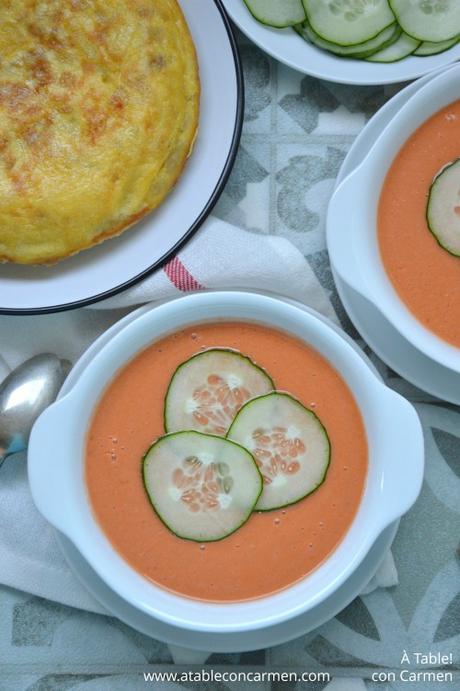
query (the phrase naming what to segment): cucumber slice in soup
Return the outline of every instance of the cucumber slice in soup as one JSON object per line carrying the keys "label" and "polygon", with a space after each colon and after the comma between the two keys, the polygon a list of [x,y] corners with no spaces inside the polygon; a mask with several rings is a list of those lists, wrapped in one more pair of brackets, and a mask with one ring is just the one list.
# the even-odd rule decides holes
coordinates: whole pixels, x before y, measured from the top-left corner
{"label": "cucumber slice in soup", "polygon": [[386,28],[394,23],[395,19],[387,0],[303,0],[308,22],[314,31],[325,40],[343,46],[350,46],[370,40]]}
{"label": "cucumber slice in soup", "polygon": [[322,49],[333,53],[337,56],[355,58],[361,58],[369,56],[389,45],[398,39],[402,31],[399,26],[395,23],[385,29],[372,39],[363,43],[350,46],[340,46],[324,39],[317,35],[309,25],[307,21],[294,27],[301,37]]}
{"label": "cucumber slice in soup", "polygon": [[263,24],[277,28],[281,28],[288,27],[303,21],[305,18],[305,11],[301,0],[243,0],[254,18]]}
{"label": "cucumber slice in soup", "polygon": [[453,38],[445,41],[437,42],[436,43],[427,41],[422,42],[420,46],[414,51],[414,56],[424,57],[439,54],[449,49],[458,43],[459,37],[457,36]]}
{"label": "cucumber slice in soup", "polygon": [[396,62],[404,58],[413,53],[420,44],[420,41],[404,33],[402,33],[397,41],[391,45],[375,53],[366,59],[369,61],[379,63],[389,63]]}
{"label": "cucumber slice in soup", "polygon": [[450,253],[456,256],[460,256],[460,158],[443,168],[435,178],[431,186],[427,206],[427,220],[429,228],[440,245]]}
{"label": "cucumber slice in soup", "polygon": [[143,458],[143,476],[145,488],[151,503],[159,517],[170,530],[179,537],[193,541],[204,542],[221,540],[235,531],[245,523],[254,509],[262,490],[262,478],[251,454],[239,445],[223,438],[192,431],[186,431],[163,436],[154,443]]}
{"label": "cucumber slice in soup", "polygon": [[273,392],[248,402],[237,415],[228,433],[228,438],[237,442],[249,450],[258,464],[264,480],[264,489],[255,509],[265,511],[293,504],[314,491],[324,482],[330,460],[330,443],[325,429],[317,416],[289,394],[280,392]]}
{"label": "cucumber slice in soup", "polygon": [[274,389],[273,382],[266,372],[247,357],[237,351],[227,349],[215,348],[198,353],[178,367],[172,378],[166,395],[164,416],[166,432],[173,432],[186,429],[224,436],[239,409],[250,399]]}
{"label": "cucumber slice in soup", "polygon": [[421,41],[439,42],[449,40],[460,34],[460,0],[389,0],[392,9],[400,25],[406,33]]}

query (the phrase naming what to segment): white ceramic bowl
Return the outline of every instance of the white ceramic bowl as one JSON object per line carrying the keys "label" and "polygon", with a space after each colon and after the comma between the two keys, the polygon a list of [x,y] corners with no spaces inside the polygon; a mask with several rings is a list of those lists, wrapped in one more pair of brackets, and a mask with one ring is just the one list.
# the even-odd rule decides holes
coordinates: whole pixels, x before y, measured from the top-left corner
{"label": "white ceramic bowl", "polygon": [[382,187],[388,171],[396,155],[412,133],[430,117],[444,107],[460,98],[460,64],[436,76],[411,97],[382,131],[365,159],[336,189],[329,204],[327,220],[327,241],[332,263],[340,278],[361,295],[371,301],[397,330],[417,349],[436,362],[456,372],[460,372],[460,349],[448,343],[426,328],[406,306],[397,293],[385,271],[379,250],[377,232],[377,209]]}
{"label": "white ceramic bowl", "polygon": [[[29,478],[34,501],[45,518],[70,539],[93,568],[109,587],[130,604],[161,621],[196,633],[235,633],[268,627],[302,614],[328,597],[356,570],[383,529],[409,509],[419,493],[423,475],[423,437],[419,420],[412,406],[404,399],[381,383],[353,347],[331,328],[315,316],[275,298],[244,292],[211,292],[191,295],[163,304],[128,323],[96,354],[70,392],[45,411],[34,426],[29,445]],[[153,341],[169,333],[193,324],[221,320],[243,320],[280,328],[312,345],[339,370],[353,393],[362,413],[370,447],[369,471],[364,495],[356,517],[344,540],[326,562],[302,581],[276,594],[249,602],[219,605],[197,601],[174,595],[152,584],[137,573],[115,551],[93,517],[86,490],[84,475],[85,436],[96,404],[117,370]]]}
{"label": "white ceramic bowl", "polygon": [[360,60],[345,59],[324,51],[305,41],[291,29],[274,29],[259,22],[250,14],[243,0],[222,0],[226,10],[237,26],[256,44],[267,53],[284,64],[301,72],[323,79],[346,84],[379,85],[409,81],[454,62],[460,58],[460,43],[440,54],[427,57],[410,56],[394,63],[379,64]]}

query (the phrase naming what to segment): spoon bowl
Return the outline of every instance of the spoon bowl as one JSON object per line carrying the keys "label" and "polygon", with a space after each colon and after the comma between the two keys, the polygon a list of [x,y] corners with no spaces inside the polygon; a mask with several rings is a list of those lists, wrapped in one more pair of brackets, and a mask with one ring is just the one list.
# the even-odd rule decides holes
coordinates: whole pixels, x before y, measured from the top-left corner
{"label": "spoon bowl", "polygon": [[33,357],[23,363],[9,374],[0,386],[0,467],[8,456],[26,449],[33,424],[42,412],[55,400],[64,381],[71,367],[70,362],[50,353],[44,353]]}

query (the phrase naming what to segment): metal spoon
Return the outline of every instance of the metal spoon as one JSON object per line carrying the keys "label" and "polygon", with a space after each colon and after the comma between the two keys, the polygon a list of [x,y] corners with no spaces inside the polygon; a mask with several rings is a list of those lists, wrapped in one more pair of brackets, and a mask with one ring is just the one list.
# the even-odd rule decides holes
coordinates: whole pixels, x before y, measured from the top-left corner
{"label": "metal spoon", "polygon": [[66,360],[62,360],[53,354],[45,353],[33,357],[23,363],[9,374],[0,386],[0,467],[8,456],[26,449],[33,424],[42,412],[55,400],[64,381],[71,368],[71,363]]}

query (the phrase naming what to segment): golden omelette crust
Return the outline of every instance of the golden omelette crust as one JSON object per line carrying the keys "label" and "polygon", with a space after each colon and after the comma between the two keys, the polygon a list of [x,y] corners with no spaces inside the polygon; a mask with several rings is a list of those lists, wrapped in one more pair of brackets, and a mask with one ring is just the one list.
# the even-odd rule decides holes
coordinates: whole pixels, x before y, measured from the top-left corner
{"label": "golden omelette crust", "polygon": [[195,50],[184,18],[176,0],[3,0],[0,4],[0,260],[26,264],[51,263],[118,234],[162,202],[179,176],[193,145],[197,127],[199,104],[199,78]]}

